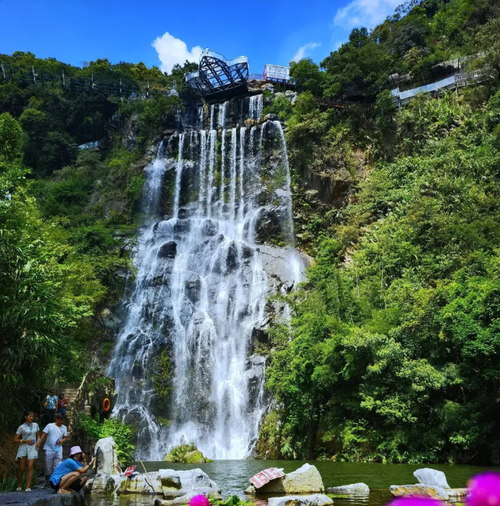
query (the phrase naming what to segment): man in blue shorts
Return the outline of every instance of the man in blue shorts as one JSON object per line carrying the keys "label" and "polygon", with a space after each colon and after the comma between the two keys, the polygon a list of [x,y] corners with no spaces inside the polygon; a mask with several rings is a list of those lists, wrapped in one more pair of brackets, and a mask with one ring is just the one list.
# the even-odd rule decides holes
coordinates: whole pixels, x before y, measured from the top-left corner
{"label": "man in blue shorts", "polygon": [[94,460],[93,458],[89,464],[87,464],[85,456],[80,446],[73,446],[70,450],[69,457],[59,464],[50,477],[49,484],[58,494],[69,494],[75,491],[79,491],[85,484],[87,480],[87,476],[82,476],[92,467]]}

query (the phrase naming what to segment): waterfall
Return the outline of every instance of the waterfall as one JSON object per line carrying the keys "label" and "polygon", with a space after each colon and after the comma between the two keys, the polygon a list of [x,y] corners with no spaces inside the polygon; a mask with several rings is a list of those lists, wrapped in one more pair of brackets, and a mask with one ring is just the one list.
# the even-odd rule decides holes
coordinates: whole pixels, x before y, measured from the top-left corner
{"label": "waterfall", "polygon": [[224,102],[224,103],[219,105],[218,114],[218,126],[221,128],[225,129],[226,123],[227,110],[229,103],[228,101]]}
{"label": "waterfall", "polygon": [[258,94],[260,95],[255,95],[249,98],[249,115],[250,119],[257,120],[261,118],[263,111],[263,94]]}
{"label": "waterfall", "polygon": [[215,105],[211,105],[210,108],[210,129],[211,131],[214,127],[214,121],[215,109]]}
{"label": "waterfall", "polygon": [[[280,262],[280,277],[287,268],[293,284],[300,274],[301,264],[293,248],[290,178],[285,141],[280,123],[270,121],[247,128],[228,125],[227,115],[228,103],[219,104],[216,130],[213,123],[215,107],[210,109],[210,129],[175,134],[159,147],[157,157],[145,170],[143,197],[144,224],[140,229],[133,259],[137,275],[130,296],[124,303],[126,315],[108,372],[116,379],[117,398],[113,414],[138,427],[136,458],[159,460],[175,445],[193,442],[208,457],[218,459],[238,459],[250,455],[256,440],[260,420],[266,408],[263,390],[265,358],[253,354],[252,335],[265,319],[265,304],[276,278],[272,271],[273,262]],[[286,249],[266,244],[267,240],[288,244]]]}

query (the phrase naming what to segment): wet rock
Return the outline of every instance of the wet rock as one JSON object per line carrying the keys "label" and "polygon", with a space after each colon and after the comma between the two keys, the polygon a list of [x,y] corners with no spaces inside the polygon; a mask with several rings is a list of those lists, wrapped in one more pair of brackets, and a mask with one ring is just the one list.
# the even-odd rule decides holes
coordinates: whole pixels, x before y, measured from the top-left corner
{"label": "wet rock", "polygon": [[269,316],[259,326],[252,329],[252,334],[251,336],[254,349],[257,344],[269,344],[269,337],[267,331],[269,325],[272,320]]}
{"label": "wet rock", "polygon": [[199,275],[194,272],[185,275],[185,291],[186,295],[191,302],[195,303],[199,300],[201,289],[201,281]]}
{"label": "wet rock", "polygon": [[334,487],[330,487],[327,489],[328,493],[334,494],[345,495],[362,496],[367,495],[371,492],[367,484],[361,483],[355,483],[357,484],[352,484]]}
{"label": "wet rock", "polygon": [[[169,469],[162,469],[158,471],[145,474],[137,473],[130,477],[112,477],[116,485],[114,489],[117,494],[127,495],[130,494],[153,494],[162,495],[167,501],[160,504],[188,504],[190,499],[196,495],[202,494],[217,500],[221,500],[220,490],[216,483],[211,480],[204,472],[198,469],[183,471],[176,471]],[[110,483],[109,477],[100,479],[106,483]],[[92,493],[97,493],[97,489],[92,488]]]}
{"label": "wet rock", "polygon": [[182,487],[181,481],[179,475],[175,471],[166,469],[161,469],[158,473],[159,479],[163,488],[169,488],[177,490],[180,490]]}
{"label": "wet rock", "polygon": [[267,114],[264,119],[267,121],[275,121],[279,120],[279,117],[275,114]]}
{"label": "wet rock", "polygon": [[245,374],[248,379],[251,388],[258,386],[261,382],[259,380],[263,377],[265,368],[265,364],[266,360],[265,357],[258,355],[252,355],[248,360],[250,367],[245,373]]}
{"label": "wet rock", "polygon": [[158,477],[158,473],[148,473],[148,477],[144,474],[137,474],[130,477],[123,477],[115,493],[122,495],[135,494],[163,494],[161,483]]}
{"label": "wet rock", "polygon": [[294,472],[287,474],[282,478],[273,480],[261,487],[258,491],[259,494],[272,494],[276,493],[293,494],[307,494],[324,492],[325,488],[321,476],[316,467],[306,463]]}
{"label": "wet rock", "polygon": [[244,493],[245,495],[254,496],[256,495],[256,490],[254,485],[252,484],[244,490]]}
{"label": "wet rock", "polygon": [[247,245],[243,245],[242,248],[242,256],[244,259],[248,259],[253,257],[254,253],[254,249]]}
{"label": "wet rock", "polygon": [[295,251],[277,248],[265,245],[260,246],[263,268],[268,276],[270,286],[273,291],[284,291],[289,292],[296,284],[302,280],[305,270],[311,263],[312,259],[306,255]]}
{"label": "wet rock", "polygon": [[105,327],[111,330],[118,330],[121,326],[121,319],[108,308],[102,309],[101,316],[102,320]]}
{"label": "wet rock", "polygon": [[167,506],[188,505],[192,498],[198,495],[205,495],[207,498],[215,500],[221,500],[222,496],[217,491],[210,489],[199,489],[198,491],[189,493],[174,499],[156,499],[154,505],[157,506]]}
{"label": "wet rock", "polygon": [[94,452],[97,456],[97,474],[117,475],[119,474],[118,467],[118,463],[116,445],[114,440],[111,436],[97,441]]}
{"label": "wet rock", "polygon": [[449,495],[448,490],[441,487],[429,486],[421,484],[416,484],[412,485],[392,485],[389,489],[392,494],[396,497],[403,497],[407,496],[420,497],[433,498],[443,500],[449,500]]}
{"label": "wet rock", "polygon": [[311,495],[298,495],[279,497],[275,497],[269,498],[268,502],[268,506],[328,506],[333,504],[333,500],[327,496],[323,494],[315,494]]}
{"label": "wet rock", "polygon": [[177,471],[181,481],[182,489],[188,492],[196,491],[201,488],[207,488],[212,489],[220,493],[220,488],[214,481],[209,478],[209,476],[200,469],[196,468],[196,469],[189,470]]}
{"label": "wet rock", "polygon": [[158,253],[158,258],[174,259],[177,253],[177,243],[174,241],[168,241],[159,248]]}
{"label": "wet rock", "polygon": [[227,272],[232,272],[237,269],[239,263],[238,260],[238,252],[236,244],[232,242],[227,250],[226,265]]}
{"label": "wet rock", "polygon": [[178,211],[178,215],[177,215],[180,220],[184,220],[192,216],[193,215],[193,211],[191,209],[185,208],[180,208]]}
{"label": "wet rock", "polygon": [[218,225],[215,221],[211,220],[205,220],[205,221],[202,226],[202,230],[201,231],[204,236],[210,237],[215,236],[218,232]]}
{"label": "wet rock", "polygon": [[203,323],[204,322],[206,318],[206,314],[202,311],[196,311],[193,316],[193,322],[195,325],[199,325]]}
{"label": "wet rock", "polygon": [[203,453],[197,450],[189,452],[187,452],[184,456],[184,460],[186,464],[198,464],[205,463],[206,459],[204,458]]}
{"label": "wet rock", "polygon": [[447,490],[449,497],[448,501],[455,503],[456,502],[461,502],[461,503],[465,502],[465,498],[467,497],[469,493],[469,489],[465,488],[458,488],[456,489],[451,489]]}
{"label": "wet rock", "polygon": [[120,483],[121,479],[117,474],[113,476],[108,474],[98,474],[87,483],[87,488],[88,487],[92,494],[99,495],[108,495],[112,494],[119,483]]}
{"label": "wet rock", "polygon": [[173,228],[174,229],[174,233],[176,238],[180,238],[186,235],[191,229],[191,220],[183,219],[179,219],[175,224]]}
{"label": "wet rock", "polygon": [[12,506],[85,506],[85,496],[83,490],[79,492],[70,494],[57,494],[51,489],[35,489],[30,493],[24,493],[14,492],[0,493],[0,504]]}
{"label": "wet rock", "polygon": [[445,473],[441,471],[436,470],[429,468],[423,468],[415,471],[413,474],[418,481],[420,483],[424,485],[441,487],[447,489],[451,488],[450,487],[447,481]]}

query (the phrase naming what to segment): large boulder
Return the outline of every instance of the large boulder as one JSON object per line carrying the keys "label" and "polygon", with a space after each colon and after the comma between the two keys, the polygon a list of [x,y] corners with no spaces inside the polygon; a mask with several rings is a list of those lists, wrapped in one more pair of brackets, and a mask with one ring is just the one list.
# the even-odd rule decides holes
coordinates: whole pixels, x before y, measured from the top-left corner
{"label": "large boulder", "polygon": [[113,494],[121,480],[121,477],[118,475],[99,474],[87,481],[87,489],[91,491],[92,494],[103,495],[108,495]]}
{"label": "large boulder", "polygon": [[217,484],[208,477],[202,470],[198,469],[183,471],[176,471],[169,469],[163,469],[146,474],[136,473],[129,477],[103,474],[97,475],[93,480],[91,490],[93,494],[107,494],[116,491],[117,494],[152,494],[161,495],[173,504],[188,504],[192,496],[202,494],[215,500],[221,500],[220,490]]}
{"label": "large boulder", "polygon": [[157,473],[151,472],[153,473],[143,474],[136,474],[130,477],[123,477],[119,485],[116,490],[116,494],[159,494],[159,495],[163,493],[162,486]]}
{"label": "large boulder", "polygon": [[441,471],[436,470],[429,468],[423,468],[415,471],[413,474],[417,479],[419,483],[425,485],[433,487],[434,486],[440,487],[445,489],[449,489],[450,487],[448,484],[445,473]]}
{"label": "large boulder", "polygon": [[333,500],[327,496],[323,494],[314,494],[312,495],[300,495],[277,497],[273,497],[268,499],[268,506],[328,506],[333,505]]}
{"label": "large boulder", "polygon": [[[174,471],[178,474],[181,484],[181,488],[184,493],[195,492],[204,493],[200,491],[206,489],[211,489],[219,493],[221,491],[219,486],[212,480],[200,468],[190,470]],[[173,472],[170,470],[159,470],[160,475],[166,471]]]}
{"label": "large boulder", "polygon": [[361,483],[355,483],[357,484],[352,484],[334,487],[329,487],[327,490],[328,493],[333,494],[344,495],[363,496],[367,495],[371,492],[367,484]]}
{"label": "large boulder", "polygon": [[97,455],[97,474],[118,475],[119,473],[116,445],[112,437],[109,437],[98,440],[95,447],[94,454]]}
{"label": "large boulder", "polygon": [[261,487],[258,491],[259,494],[308,494],[323,493],[325,489],[321,476],[316,467],[306,463],[294,472],[287,474],[282,478],[273,480]]}
{"label": "large boulder", "polygon": [[390,488],[390,492],[396,497],[404,497],[406,496],[431,498],[443,500],[449,500],[449,494],[448,490],[441,487],[422,485],[424,484],[416,484],[414,485],[392,485]]}

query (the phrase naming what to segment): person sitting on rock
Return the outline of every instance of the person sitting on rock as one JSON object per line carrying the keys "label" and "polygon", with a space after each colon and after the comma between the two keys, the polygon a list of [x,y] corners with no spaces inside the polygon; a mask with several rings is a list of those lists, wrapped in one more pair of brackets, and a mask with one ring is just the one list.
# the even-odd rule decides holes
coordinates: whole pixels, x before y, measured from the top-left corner
{"label": "person sitting on rock", "polygon": [[60,494],[69,494],[74,491],[78,492],[85,484],[87,480],[87,476],[83,476],[93,465],[94,457],[88,465],[86,458],[80,446],[73,446],[70,450],[69,457],[61,462],[53,472],[49,480],[50,487]]}

